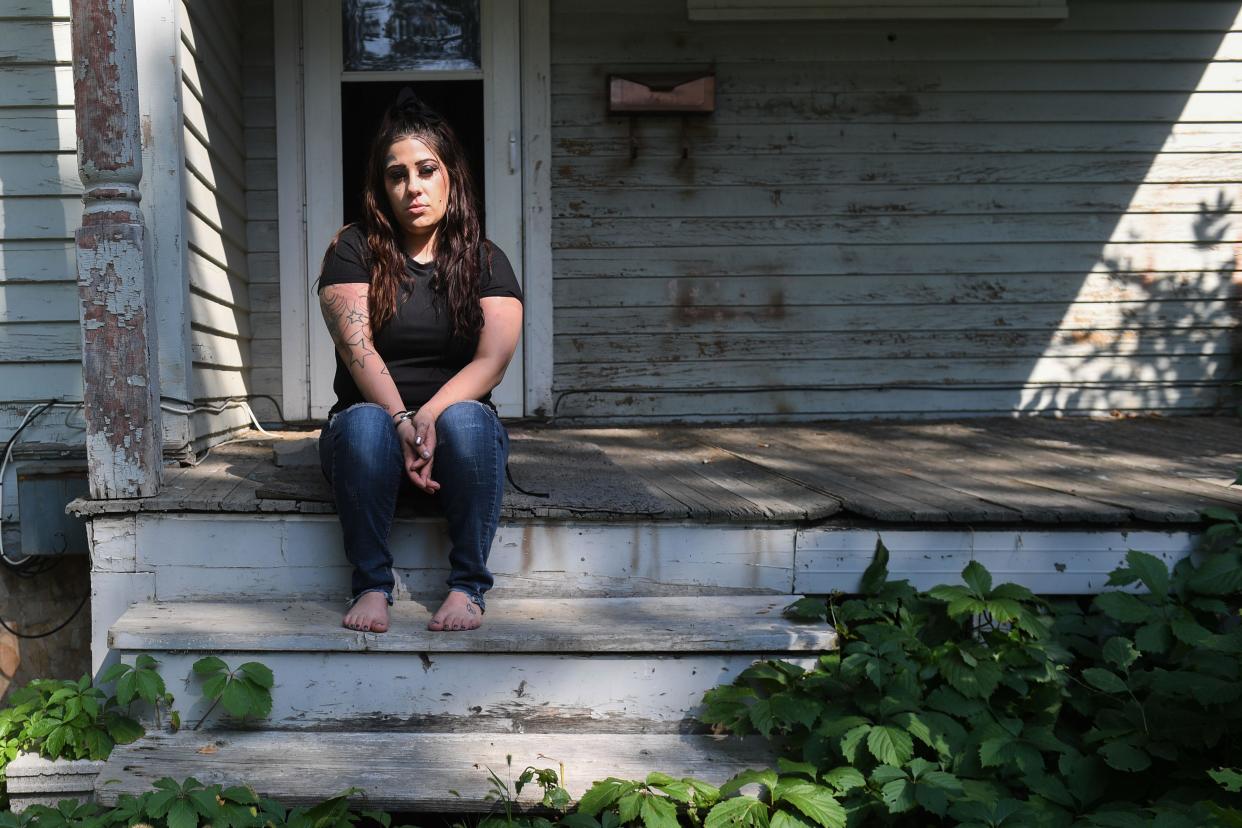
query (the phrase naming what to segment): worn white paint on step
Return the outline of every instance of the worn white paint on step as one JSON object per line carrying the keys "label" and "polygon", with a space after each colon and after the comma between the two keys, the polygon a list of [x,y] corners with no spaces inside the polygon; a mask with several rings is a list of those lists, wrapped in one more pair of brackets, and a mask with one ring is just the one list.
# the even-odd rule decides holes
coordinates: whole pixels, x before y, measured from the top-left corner
{"label": "worn white paint on step", "polygon": [[[689,719],[698,712],[705,691],[730,681],[760,657],[754,654],[701,653],[676,655],[483,653],[283,652],[219,652],[230,667],[258,659],[275,671],[272,713],[261,725],[267,729],[305,729],[413,731],[680,732],[694,725]],[[206,654],[156,651],[147,653],[160,660],[160,670],[188,727],[198,722],[207,709],[200,696],[201,681],[192,674],[192,663]],[[217,728],[230,726],[218,707],[209,725]],[[790,660],[810,669],[816,659],[794,655]],[[137,652],[124,651],[121,660],[132,664]]]}
{"label": "worn white paint on step", "polygon": [[[639,780],[655,769],[677,778],[689,775],[719,786],[742,769],[772,767],[771,748],[762,737],[601,734],[593,735],[504,734],[481,732],[465,734],[323,733],[209,733],[184,731],[175,735],[153,734],[133,745],[117,747],[99,779],[96,793],[103,804],[114,805],[121,794],[141,794],[158,778],[194,776],[207,784],[249,784],[262,796],[275,798],[288,805],[312,804],[353,785],[361,789],[356,805],[394,811],[488,811],[495,805],[488,770],[507,779],[506,759],[511,758],[514,775],[529,766],[554,769],[573,798],[579,798],[594,781],[611,776]],[[517,798],[520,807],[536,804],[543,793],[531,784]]]}
{"label": "worn white paint on step", "polygon": [[1112,570],[1124,563],[1127,550],[1134,549],[1156,555],[1170,566],[1191,553],[1199,533],[1186,531],[1163,532],[1153,531],[1081,530],[1047,531],[880,530],[819,528],[799,531],[795,559],[795,590],[806,593],[857,592],[861,576],[873,559],[877,541],[881,539],[890,553],[890,578],[905,578],[922,590],[941,583],[959,583],[961,570],[974,559],[991,571],[994,583],[1013,581],[1042,594],[1092,594],[1103,589]]}

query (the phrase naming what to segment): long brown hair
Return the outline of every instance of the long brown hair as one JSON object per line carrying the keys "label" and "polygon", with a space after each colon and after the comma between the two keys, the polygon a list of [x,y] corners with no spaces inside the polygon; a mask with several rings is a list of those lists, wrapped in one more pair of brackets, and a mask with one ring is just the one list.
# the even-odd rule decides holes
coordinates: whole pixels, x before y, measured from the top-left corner
{"label": "long brown hair", "polygon": [[[447,298],[454,337],[467,341],[478,336],[484,324],[480,301],[480,251],[483,238],[477,195],[465,151],[445,118],[422,102],[407,87],[386,112],[372,143],[367,166],[361,225],[370,251],[369,311],[373,335],[395,316],[406,268],[402,228],[392,212],[383,180],[390,148],[396,142],[413,137],[430,147],[442,161],[450,186],[444,215],[436,229],[435,270],[431,283],[432,292]],[[330,258],[342,231],[338,231],[329,248],[324,262]]]}

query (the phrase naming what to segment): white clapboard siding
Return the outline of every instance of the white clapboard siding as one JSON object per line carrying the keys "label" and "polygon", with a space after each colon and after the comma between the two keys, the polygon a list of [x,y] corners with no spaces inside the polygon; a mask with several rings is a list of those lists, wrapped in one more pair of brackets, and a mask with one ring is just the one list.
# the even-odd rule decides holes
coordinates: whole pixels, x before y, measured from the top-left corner
{"label": "white clapboard siding", "polygon": [[[0,410],[0,441],[8,440],[31,403],[56,397],[69,402],[82,400],[81,339],[72,237],[81,217],[81,184],[77,173],[68,0],[0,0],[0,169]],[[64,415],[41,417],[23,433],[22,440],[55,443],[80,443],[81,431],[63,427]]]}
{"label": "white clapboard siding", "polygon": [[[245,177],[246,161],[241,93],[241,4],[231,1],[182,0],[179,17],[182,78],[183,142],[186,162],[184,231],[187,247],[187,276],[190,287],[191,397],[201,404],[229,398],[245,398],[250,392],[247,372],[250,328]],[[221,414],[200,411],[191,417],[191,429],[199,448],[223,439],[247,422],[243,410],[234,407]]]}
{"label": "white clapboard siding", "polygon": [[[1219,408],[1235,375],[1229,357],[1239,309],[1234,281],[1242,197],[1242,158],[1236,142],[1242,108],[1242,25],[1236,3],[1075,1],[1065,22],[1023,27],[1001,22],[689,21],[682,5],[653,1],[559,0],[552,5],[553,224],[556,417],[586,421],[980,415],[1038,411],[1103,415],[1113,410],[1188,413]],[[717,77],[716,111],[706,116],[608,116],[606,77],[708,71]]]}
{"label": "white clapboard siding", "polygon": [[[276,401],[258,397],[250,403],[261,421],[279,420],[282,416],[281,336],[276,181],[274,175],[247,177],[246,197],[248,256],[252,340],[250,349],[251,387],[254,394],[268,395]],[[273,13],[270,0],[258,0],[243,5],[242,65],[244,70],[242,109],[244,114],[246,156],[249,169],[275,167],[276,153],[273,48]]]}

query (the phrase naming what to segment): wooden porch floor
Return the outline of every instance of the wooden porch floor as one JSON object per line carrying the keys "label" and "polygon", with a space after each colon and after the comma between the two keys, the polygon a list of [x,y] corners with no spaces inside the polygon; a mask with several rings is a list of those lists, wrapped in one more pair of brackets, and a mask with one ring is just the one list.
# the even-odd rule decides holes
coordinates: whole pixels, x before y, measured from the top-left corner
{"label": "wooden porch floor", "polygon": [[[552,428],[510,423],[512,480],[523,489],[549,496],[524,495],[507,482],[503,519],[645,520],[720,523],[831,523],[855,521],[894,524],[1196,524],[1201,510],[1210,505],[1242,510],[1242,488],[1230,486],[1242,461],[1242,420],[1186,417],[1102,420],[1026,418],[973,419],[950,422],[849,422],[747,426],[668,425],[640,428]],[[164,490],[155,498],[124,501],[77,501],[74,509],[84,514],[136,512],[326,513],[334,510],[318,466],[316,432],[283,431],[273,438],[250,432],[245,439],[218,447],[197,467],[167,468]],[[401,507],[405,516],[435,512],[425,496],[415,493]]]}

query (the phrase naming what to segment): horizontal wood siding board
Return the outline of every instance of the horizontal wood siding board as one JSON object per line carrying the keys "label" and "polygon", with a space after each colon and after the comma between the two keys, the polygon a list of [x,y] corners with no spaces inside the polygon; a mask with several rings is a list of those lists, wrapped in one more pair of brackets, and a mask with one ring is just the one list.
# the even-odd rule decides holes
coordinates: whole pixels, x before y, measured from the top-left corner
{"label": "horizontal wood siding board", "polygon": [[193,209],[187,209],[186,236],[188,246],[202,256],[209,259],[242,281],[246,282],[246,256],[244,248],[245,239],[235,241],[223,235],[209,224]]}
{"label": "horizontal wood siding board", "polygon": [[5,21],[0,28],[0,64],[8,66],[26,64],[68,64],[71,60],[70,22],[45,19],[23,20],[19,18]]}
{"label": "horizontal wood siding board", "polygon": [[582,157],[570,161],[563,159],[557,166],[556,187],[611,188],[646,187],[659,180],[673,187],[751,186],[756,188],[791,185],[865,186],[871,184],[956,184],[964,187],[979,184],[1091,183],[1110,184],[1209,183],[1233,185],[1242,180],[1242,153],[1170,153],[1136,152],[1094,153],[1033,152],[988,154],[974,153],[880,153],[872,155],[803,155],[756,161],[747,155],[695,157],[692,148],[687,159],[638,155],[638,159]]}
{"label": "horizontal wood siding board", "polygon": [[[1236,92],[1242,82],[1242,68],[1232,62],[1195,60],[1148,62],[1134,56],[1130,61],[1094,62],[1088,59],[1070,62],[1036,60],[952,61],[873,60],[860,55],[854,60],[835,60],[827,54],[804,60],[785,60],[762,63],[745,62],[745,55],[722,55],[713,63],[718,89],[737,94],[765,93],[769,90],[816,93],[842,88],[858,93],[1011,93],[1052,92],[1088,93],[1095,92]],[[556,94],[598,94],[610,73],[606,65],[554,62],[552,68],[557,77]],[[655,73],[684,70],[684,66],[668,62],[627,63],[622,73]]]}
{"label": "horizontal wood siding board", "polygon": [[[717,218],[808,216],[962,216],[1037,215],[1091,214],[1112,217],[1148,215],[1169,216],[1168,221],[1187,221],[1174,216],[1205,216],[1203,206],[1231,196],[1235,184],[1078,184],[1068,183],[976,184],[967,188],[958,184],[872,184],[850,188],[796,185],[766,187],[727,185],[708,188],[661,186],[622,188],[583,188],[561,187],[554,190],[553,207],[555,218]],[[1238,215],[1226,201],[1222,210],[1210,213],[1222,217]]]}
{"label": "horizontal wood siding board", "polygon": [[1056,302],[1016,304],[999,307],[984,305],[957,305],[950,314],[938,305],[839,306],[835,305],[792,306],[773,304],[762,307],[696,306],[665,308],[655,313],[643,313],[627,308],[558,309],[558,333],[574,335],[623,329],[633,333],[705,332],[716,333],[834,331],[921,330],[955,331],[1008,329],[1021,330],[1084,330],[1129,328],[1139,321],[1148,328],[1164,328],[1180,325],[1234,327],[1242,305],[1237,299],[1195,302],[1159,300],[1139,302],[1081,303]]}
{"label": "horizontal wood siding board", "polygon": [[717,389],[767,387],[774,389],[810,387],[873,387],[996,386],[1100,385],[1125,382],[1151,383],[1213,382],[1224,383],[1239,376],[1220,355],[1191,355],[1126,356],[1123,360],[1102,356],[1046,358],[1016,356],[939,359],[923,357],[894,360],[831,358],[792,360],[731,360],[728,371],[721,372],[719,359],[677,361],[652,372],[650,364],[605,362],[566,364],[558,375],[568,387],[593,388],[617,386],[639,389]]}
{"label": "horizontal wood siding board", "polygon": [[[13,170],[22,160],[16,153],[63,153],[76,159],[74,118],[71,110],[63,109],[28,107],[0,108],[0,160],[9,170]],[[7,172],[5,178],[16,176],[15,172]]]}
{"label": "horizontal wood siding board", "polygon": [[967,386],[934,389],[864,388],[777,390],[763,387],[744,394],[732,388],[717,392],[710,389],[676,390],[658,393],[645,389],[601,390],[553,388],[558,420],[568,424],[689,422],[707,419],[723,422],[807,422],[828,419],[871,419],[893,417],[914,420],[995,416],[998,411],[1029,414],[1051,411],[1065,411],[1084,416],[1154,412],[1178,415],[1213,414],[1220,408],[1220,384],[1176,386],[1160,383],[1153,386],[1082,388],[1071,386],[1044,388],[978,388]]}
{"label": "horizontal wood siding board", "polygon": [[[716,361],[838,359],[906,360],[913,359],[967,359],[985,357],[1024,357],[1029,359],[1090,358],[1173,355],[1227,360],[1235,347],[1233,327],[1211,328],[1136,330],[1132,328],[1064,331],[973,330],[946,335],[945,331],[801,332],[795,337],[785,333],[729,333],[705,334],[674,332],[659,334],[591,334],[555,336],[555,362],[567,368],[581,364],[620,366],[636,362],[650,367],[670,362],[712,359]],[[256,316],[253,325],[261,331],[265,326]]]}
{"label": "horizontal wood siding board", "polygon": [[203,144],[199,135],[186,129],[183,133],[187,172],[198,179],[220,198],[237,210],[243,210],[245,202],[246,176],[244,171],[227,168],[211,155],[211,151]]}
{"label": "horizontal wood siding board", "polygon": [[70,65],[16,65],[1,69],[4,83],[0,83],[0,108],[15,107],[73,107],[73,71]]}
{"label": "horizontal wood siding board", "polygon": [[220,368],[243,369],[249,366],[249,345],[247,340],[206,330],[198,324],[192,324],[190,340],[193,360],[196,365],[208,365]]}
{"label": "horizontal wood siding board", "polygon": [[28,241],[0,239],[0,262],[4,263],[0,271],[0,282],[11,285],[28,282],[63,282],[76,283],[77,276],[75,255],[72,240]]}
{"label": "horizontal wood siding board", "polygon": [[227,84],[228,94],[240,97],[242,90],[242,74],[238,47],[232,44],[232,36],[221,36],[215,25],[217,15],[229,13],[219,4],[207,3],[208,7],[217,10],[207,14],[199,14],[194,8],[204,0],[197,0],[193,3],[183,0],[183,13],[181,19],[181,40],[199,61],[201,65],[211,65]]}
{"label": "horizontal wood siding board", "polygon": [[563,248],[556,251],[557,278],[656,276],[771,275],[790,276],[839,274],[919,274],[1029,273],[1035,262],[1046,272],[1118,273],[1125,274],[1200,272],[1234,268],[1228,249],[1208,254],[1193,245],[1130,243],[1012,243],[996,244],[852,244],[709,247],[686,245],[657,249]]}
{"label": "horizontal wood siding board", "polygon": [[79,322],[78,294],[76,276],[73,281],[0,282],[0,322]]}
{"label": "horizontal wood siding board", "polygon": [[[904,123],[914,120],[963,124],[1007,122],[1135,122],[1174,123],[1181,121],[1233,123],[1242,104],[1242,92],[1110,92],[1105,94],[1094,92],[954,93],[928,93],[782,92],[772,93],[718,93],[713,120],[719,125],[761,123],[770,120],[790,123],[815,122],[827,119],[845,123]],[[552,94],[552,126],[599,123],[608,116],[598,93],[586,94]]]}
{"label": "horizontal wood siding board", "polygon": [[6,197],[0,199],[0,238],[13,239],[61,239],[72,238],[74,230],[80,222],[82,211],[81,196],[72,194],[56,196]]}
{"label": "horizontal wood siding board", "polygon": [[81,362],[81,330],[76,322],[67,321],[56,323],[0,323],[0,363]]}
{"label": "horizontal wood siding board", "polygon": [[81,361],[48,362],[40,362],[0,364],[0,385],[4,390],[5,403],[26,402],[46,402],[50,399],[69,400],[81,399],[83,394]]}
{"label": "horizontal wood siding board", "polygon": [[1215,261],[1231,262],[1230,246],[1242,237],[1227,213],[1213,214],[1210,219],[1194,214],[1126,214],[1120,216],[1087,214],[1063,215],[917,215],[813,216],[673,218],[620,217],[601,222],[593,218],[561,218],[554,223],[553,248],[613,247],[642,248],[677,246],[689,239],[716,247],[848,243],[857,244],[922,244],[1073,243],[1112,242],[1152,244],[1186,244],[1203,250],[1207,261],[1210,247],[1218,247]]}
{"label": "horizontal wood siding board", "polygon": [[758,274],[726,274],[711,276],[613,278],[605,276],[557,280],[554,292],[557,308],[627,307],[636,308],[665,308],[707,306],[758,307],[776,304],[809,305],[924,304],[976,304],[1001,305],[1050,301],[1060,296],[1065,302],[1138,302],[1156,299],[1230,299],[1236,296],[1230,273],[1207,269],[1193,272],[1096,273],[930,274],[879,274],[862,277],[852,274],[777,276]]}
{"label": "horizontal wood siding board", "polygon": [[[901,61],[1055,61],[1132,62],[1137,54],[1152,61],[1232,61],[1242,59],[1242,32],[1111,31],[1029,30],[1024,27],[972,26],[965,23],[930,25],[922,22],[902,26],[899,36],[889,41],[894,25],[890,22],[864,27],[845,26],[836,21],[817,23],[775,23],[764,26],[765,38],[756,38],[752,26],[687,22],[683,17],[660,17],[653,15],[621,22],[601,14],[575,20],[576,27],[564,28],[561,10],[553,11],[553,53],[556,63],[596,64],[605,59],[614,64],[667,62],[709,64],[726,54],[734,62],[768,62],[776,58],[793,61],[856,62],[863,58],[878,62]],[[624,25],[642,26],[642,37],[617,37]]]}
{"label": "horizontal wood siding board", "polygon": [[[80,198],[82,187],[76,171],[76,157],[73,153],[49,151],[36,152],[0,153],[0,197],[27,196],[59,196],[72,195]],[[69,175],[72,167],[72,179]]]}
{"label": "horizontal wood siding board", "polygon": [[191,246],[188,251],[187,261],[190,284],[192,290],[215,302],[239,310],[247,310],[249,299],[247,284],[239,275],[223,267]]}
{"label": "horizontal wood siding board", "polygon": [[703,158],[749,156],[855,156],[921,154],[984,154],[1000,159],[1015,153],[1093,153],[1105,158],[1119,153],[1172,154],[1191,152],[1232,152],[1236,127],[1231,123],[1180,123],[1175,125],[1143,123],[1060,123],[1054,124],[998,123],[976,124],[965,130],[960,124],[934,123],[873,124],[783,123],[717,125],[706,121],[692,121],[682,124],[661,120],[637,121],[631,134],[628,125],[611,120],[604,123],[558,128],[552,158],[591,157],[629,160],[633,142],[641,158]]}
{"label": "horizontal wood siding board", "polygon": [[[1237,7],[1230,3],[1217,0],[1181,0],[1171,3],[1154,0],[1126,0],[1124,15],[1119,15],[1113,2],[1074,2],[1071,16],[1057,24],[1057,30],[1092,31],[1196,31],[1213,32],[1242,30]],[[683,29],[691,26],[680,9],[664,0],[631,0],[625,4],[610,4],[602,7],[597,0],[557,0],[557,13],[552,22],[553,30],[559,32],[579,28],[583,23],[598,24],[634,25],[631,21],[659,16]],[[971,26],[985,31],[996,23],[971,23],[967,21],[956,21],[951,24],[940,24],[943,30],[952,31]],[[840,21],[833,21],[833,28],[849,25]]]}

